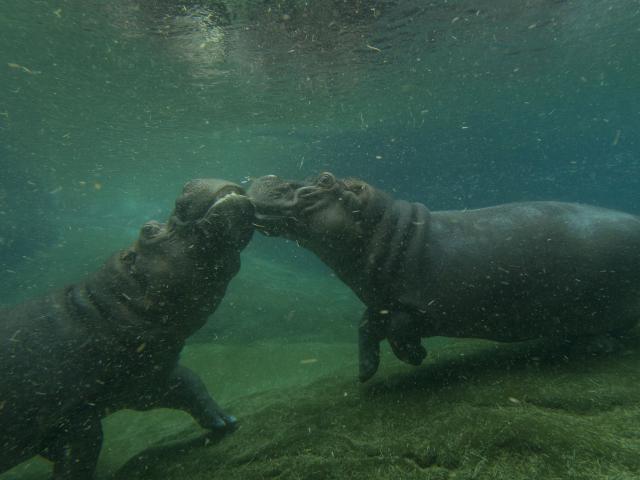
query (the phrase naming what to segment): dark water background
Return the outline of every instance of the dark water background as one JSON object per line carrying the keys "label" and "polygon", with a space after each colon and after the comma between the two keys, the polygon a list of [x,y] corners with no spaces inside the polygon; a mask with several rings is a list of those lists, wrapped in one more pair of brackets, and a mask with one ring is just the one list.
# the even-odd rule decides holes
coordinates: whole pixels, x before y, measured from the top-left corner
{"label": "dark water background", "polygon": [[[273,173],[289,177],[305,177],[327,169],[341,176],[357,176],[404,199],[421,201],[433,209],[472,208],[510,201],[545,199],[585,202],[640,214],[640,0],[370,0],[286,1],[4,0],[0,6],[0,304],[10,304],[74,280],[97,267],[112,252],[132,242],[140,225],[149,218],[165,219],[182,185],[193,177],[219,177],[245,183],[252,177]],[[259,322],[245,317],[254,337],[305,333],[313,322],[285,323],[278,308],[295,286],[318,285],[330,275],[316,260],[293,245],[257,236],[247,250],[239,285],[256,287],[251,293],[263,316]],[[350,312],[360,308],[345,288],[335,282],[314,293],[321,304],[338,297]],[[231,315],[238,297],[232,297],[219,313]],[[215,335],[229,334],[223,320]]]}

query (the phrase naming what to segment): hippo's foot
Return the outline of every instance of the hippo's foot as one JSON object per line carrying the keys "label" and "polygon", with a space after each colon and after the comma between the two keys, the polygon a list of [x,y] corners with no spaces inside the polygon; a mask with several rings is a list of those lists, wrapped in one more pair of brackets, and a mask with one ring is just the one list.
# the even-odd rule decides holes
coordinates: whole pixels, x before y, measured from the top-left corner
{"label": "hippo's foot", "polygon": [[208,427],[202,426],[216,432],[231,432],[236,430],[238,422],[237,418],[235,416],[227,414],[223,410],[217,409],[219,410],[212,414],[213,420],[212,424]]}
{"label": "hippo's foot", "polygon": [[58,429],[50,434],[51,438],[46,441],[46,445],[41,455],[54,463],[53,480],[89,480],[93,477],[102,443],[102,429],[99,416],[93,411],[77,411],[71,416],[62,420]]}
{"label": "hippo's foot", "polygon": [[210,395],[201,379],[191,370],[183,366],[177,365],[169,380],[169,385],[161,393],[159,401],[154,405],[184,410],[192,416],[202,428],[215,432],[224,433],[234,431],[237,427],[238,420],[235,416],[227,414]]}
{"label": "hippo's foot", "polygon": [[370,342],[368,338],[363,340],[362,335],[359,344],[359,379],[361,382],[365,382],[371,378],[377,371],[380,361],[380,348],[379,343]]}
{"label": "hippo's foot", "polygon": [[420,365],[427,355],[426,349],[421,345],[420,322],[412,315],[403,311],[396,311],[390,313],[387,325],[387,338],[392,349],[397,358],[404,362],[414,366]]}
{"label": "hippo's foot", "polygon": [[397,358],[406,363],[415,366],[421,365],[427,354],[426,349],[422,346],[420,338],[395,338],[390,336],[388,339],[392,349]]}

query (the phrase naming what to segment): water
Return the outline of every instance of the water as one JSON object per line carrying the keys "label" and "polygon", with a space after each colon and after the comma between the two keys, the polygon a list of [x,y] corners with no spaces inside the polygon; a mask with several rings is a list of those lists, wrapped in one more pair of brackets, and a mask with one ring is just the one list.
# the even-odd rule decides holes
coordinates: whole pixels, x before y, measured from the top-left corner
{"label": "water", "polygon": [[[251,178],[271,173],[300,179],[327,169],[340,176],[357,176],[399,198],[423,202],[432,210],[475,208],[504,202],[548,199],[583,202],[640,214],[639,93],[640,0],[474,0],[189,1],[7,0],[0,4],[0,255],[0,304],[11,305],[75,281],[99,267],[108,255],[132,242],[146,219],[165,220],[183,184],[190,178],[218,176],[246,185]],[[407,388],[409,369],[385,357],[388,384],[399,386],[372,393],[355,386],[356,360],[355,336],[362,305],[316,258],[294,244],[256,236],[243,255],[243,267],[213,319],[190,340],[183,357],[216,393],[216,398],[242,419],[243,428],[219,446],[170,447],[159,457],[150,454],[121,470],[122,465],[152,445],[198,434],[195,423],[178,413],[120,413],[106,420],[107,432],[98,478],[165,478],[158,471],[181,478],[207,478],[207,462],[229,479],[233,469],[246,478],[347,478],[346,474],[401,478],[528,478],[526,471],[553,478],[631,478],[640,444],[621,418],[636,418],[638,350],[628,346],[629,355],[590,364],[586,374],[574,363],[516,367],[516,378],[499,374],[504,365],[479,357],[486,369],[474,370],[471,363],[446,367],[448,356],[472,355],[476,344],[429,343],[441,371],[453,370],[452,379],[413,373],[419,388]],[[0,478],[47,478],[48,464],[35,462]],[[582,413],[594,415],[601,430],[591,435],[570,417]],[[407,418],[390,413],[385,427],[380,411],[394,409],[395,402],[406,402]],[[418,457],[393,444],[404,436],[420,445]],[[505,404],[520,409],[510,418],[485,406]],[[454,402],[456,426],[448,425],[446,404]],[[599,452],[623,452],[603,466]],[[471,419],[484,416],[493,429],[485,430]],[[559,425],[556,429],[531,420],[537,415]],[[437,450],[438,442],[448,440],[456,448]],[[580,431],[574,445],[562,433]],[[434,430],[416,430],[423,420]],[[327,410],[337,421],[325,425]],[[568,377],[565,391],[557,384]]]}

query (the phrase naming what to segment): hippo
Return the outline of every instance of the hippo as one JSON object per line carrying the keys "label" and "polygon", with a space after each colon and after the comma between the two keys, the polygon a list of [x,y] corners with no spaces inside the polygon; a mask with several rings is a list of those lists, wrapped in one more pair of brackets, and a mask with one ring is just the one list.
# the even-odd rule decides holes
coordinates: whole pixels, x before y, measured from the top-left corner
{"label": "hippo", "polygon": [[255,206],[257,229],[264,234],[289,238],[315,253],[356,294],[366,307],[359,329],[359,375],[362,382],[376,374],[380,359],[380,342],[386,338],[397,358],[412,365],[419,365],[427,355],[420,339],[432,336],[479,338],[503,342],[514,342],[542,338],[572,341],[575,337],[622,332],[635,326],[640,317],[640,218],[630,214],[583,204],[548,201],[512,203],[471,210],[455,211],[430,211],[424,204],[397,200],[359,179],[337,179],[332,173],[327,172],[307,181],[288,181],[272,175],[255,179],[248,192]]}
{"label": "hippo", "polygon": [[223,433],[234,429],[237,420],[223,411],[209,394],[200,378],[189,369],[178,364],[179,356],[187,338],[202,326],[221,302],[228,284],[240,268],[240,253],[253,235],[253,207],[239,185],[215,179],[197,179],[186,184],[167,223],[151,221],[143,226],[134,244],[110,257],[102,267],[82,281],[16,306],[1,309],[0,317],[0,473],[36,455],[41,455],[53,462],[53,479],[86,480],[93,477],[102,442],[101,418],[108,413],[124,408],[143,410],[160,407],[184,410],[194,418],[202,428]]}

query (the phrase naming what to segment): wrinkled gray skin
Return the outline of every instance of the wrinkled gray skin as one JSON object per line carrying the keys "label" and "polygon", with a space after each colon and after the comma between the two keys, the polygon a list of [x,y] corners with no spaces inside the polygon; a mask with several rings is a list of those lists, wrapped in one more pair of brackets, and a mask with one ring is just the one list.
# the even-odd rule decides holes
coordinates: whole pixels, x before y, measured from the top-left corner
{"label": "wrinkled gray skin", "polygon": [[188,182],[167,224],[151,221],[143,226],[138,240],[130,247],[113,255],[101,269],[83,281],[24,304],[0,311],[0,473],[38,454],[54,461],[54,479],[87,480],[93,476],[102,441],[101,418],[110,411],[127,408],[144,410],[159,407],[181,409],[192,415],[204,429],[232,430],[236,420],[223,412],[207,392],[203,383],[191,370],[177,364],[185,339],[202,326],[221,301],[229,282],[240,268],[240,253],[252,236],[253,207],[239,186],[219,180],[206,179]]}
{"label": "wrinkled gray skin", "polygon": [[427,354],[419,339],[432,336],[471,337],[509,342],[540,338],[560,339],[629,329],[640,320],[640,219],[636,216],[586,205],[556,202],[513,203],[475,210],[431,212],[422,204],[397,200],[359,180],[337,180],[330,172],[306,182],[286,181],[272,175],[255,180],[248,192],[256,208],[256,227],[264,233],[293,239],[319,256],[357,295],[367,308],[359,329],[360,379],[366,382],[378,369],[380,341],[387,337],[396,356],[409,364],[419,365]]}

